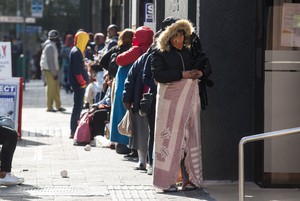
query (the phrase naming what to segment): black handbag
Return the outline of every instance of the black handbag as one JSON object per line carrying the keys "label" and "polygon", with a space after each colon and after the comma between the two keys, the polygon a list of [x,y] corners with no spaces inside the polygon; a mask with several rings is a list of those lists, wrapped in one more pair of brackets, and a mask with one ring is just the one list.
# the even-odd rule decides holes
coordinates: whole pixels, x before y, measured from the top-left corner
{"label": "black handbag", "polygon": [[145,93],[144,92],[143,97],[140,101],[139,109],[139,113],[141,116],[145,116],[149,115],[151,111],[151,107],[154,96],[154,94],[152,93]]}

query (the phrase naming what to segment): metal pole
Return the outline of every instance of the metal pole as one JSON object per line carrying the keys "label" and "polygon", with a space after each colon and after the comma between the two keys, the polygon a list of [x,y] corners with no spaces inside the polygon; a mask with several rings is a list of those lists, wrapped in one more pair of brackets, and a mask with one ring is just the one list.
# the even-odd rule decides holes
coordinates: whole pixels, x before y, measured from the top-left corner
{"label": "metal pole", "polygon": [[[16,1],[17,7],[16,15],[19,16],[20,16],[20,4],[19,0]],[[19,31],[20,33],[20,24],[18,23],[16,24],[17,28],[17,34],[16,32],[17,36],[17,40],[18,39],[20,35]]]}
{"label": "metal pole", "polygon": [[276,131],[265,133],[249,136],[244,137],[240,140],[239,147],[239,201],[244,201],[244,193],[245,195],[244,188],[244,145],[248,142],[258,141],[261,140],[269,138],[284,136],[297,133],[299,134],[300,132],[300,127],[298,127],[294,128]]}
{"label": "metal pole", "polygon": [[22,37],[23,43],[22,42],[23,52],[23,62],[22,66],[23,68],[22,70],[24,79],[23,84],[24,82],[24,87],[23,89],[25,90],[26,74],[26,62],[25,60],[26,56],[25,58],[26,52],[26,41],[25,43],[26,39],[26,1],[28,0],[23,0],[23,33]]}
{"label": "metal pole", "polygon": [[239,201],[244,201],[244,145],[243,140],[244,138],[240,141],[239,146]]}

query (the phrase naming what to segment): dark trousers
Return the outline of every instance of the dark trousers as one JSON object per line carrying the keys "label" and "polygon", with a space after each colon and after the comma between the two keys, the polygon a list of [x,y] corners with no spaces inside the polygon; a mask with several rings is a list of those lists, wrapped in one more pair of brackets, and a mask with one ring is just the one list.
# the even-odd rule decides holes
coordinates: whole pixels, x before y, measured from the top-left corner
{"label": "dark trousers", "polygon": [[109,115],[110,109],[99,109],[93,113],[92,122],[90,124],[92,131],[92,138],[93,138],[98,135],[100,135],[104,136],[104,133],[106,121],[109,121]]}
{"label": "dark trousers", "polygon": [[84,96],[85,92],[85,88],[80,88],[78,89],[73,89],[73,102],[74,102],[71,116],[71,120],[70,124],[71,130],[71,135],[74,135],[75,132],[78,124],[78,120],[80,119],[81,112],[82,112]]}
{"label": "dark trousers", "polygon": [[154,96],[151,107],[151,111],[149,115],[148,116],[148,122],[149,126],[150,134],[148,141],[148,156],[149,164],[152,165],[153,163],[153,153],[154,137],[155,120],[155,109],[156,103],[156,99]]}
{"label": "dark trousers", "polygon": [[15,149],[16,148],[18,135],[16,131],[7,127],[1,126],[0,127],[0,143],[2,146],[2,148],[0,154],[1,168],[0,170],[3,171],[7,172],[11,172],[12,165],[12,161]]}
{"label": "dark trousers", "polygon": [[184,157],[181,161],[180,163],[182,178],[183,183],[185,183],[189,181],[189,173],[188,175],[187,168],[185,166],[184,161],[186,157],[186,153],[184,153]]}

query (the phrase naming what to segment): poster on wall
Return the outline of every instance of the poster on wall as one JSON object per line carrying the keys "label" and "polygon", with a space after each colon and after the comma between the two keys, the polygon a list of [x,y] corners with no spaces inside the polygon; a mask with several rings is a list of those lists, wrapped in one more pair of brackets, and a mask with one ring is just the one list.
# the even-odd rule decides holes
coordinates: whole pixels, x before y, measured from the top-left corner
{"label": "poster on wall", "polygon": [[11,43],[9,42],[0,42],[0,76],[3,77],[12,77],[12,65],[11,48]]}
{"label": "poster on wall", "polygon": [[281,46],[292,47],[300,47],[300,4],[298,3],[283,3],[282,12],[282,18],[281,39]]}
{"label": "poster on wall", "polygon": [[15,122],[15,127],[17,131],[18,129],[19,135],[20,138],[21,134],[21,119],[22,99],[22,78],[14,78],[10,77],[12,78],[0,78],[0,115],[2,116],[6,116],[12,118]]}

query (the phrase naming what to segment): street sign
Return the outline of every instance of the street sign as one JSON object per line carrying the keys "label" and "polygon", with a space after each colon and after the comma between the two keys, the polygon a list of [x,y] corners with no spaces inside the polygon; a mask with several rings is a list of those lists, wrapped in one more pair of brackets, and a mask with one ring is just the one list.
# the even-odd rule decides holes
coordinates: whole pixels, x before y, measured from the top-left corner
{"label": "street sign", "polygon": [[43,17],[43,4],[42,0],[32,0],[31,12],[31,16],[34,17],[39,17],[39,18]]}
{"label": "street sign", "polygon": [[152,3],[146,3],[145,6],[145,22],[154,22],[154,4]]}
{"label": "street sign", "polygon": [[[24,22],[24,18],[20,16],[0,16],[0,22],[3,23],[22,23]],[[35,23],[36,21],[36,19],[31,17],[27,17],[25,20],[26,23]]]}

